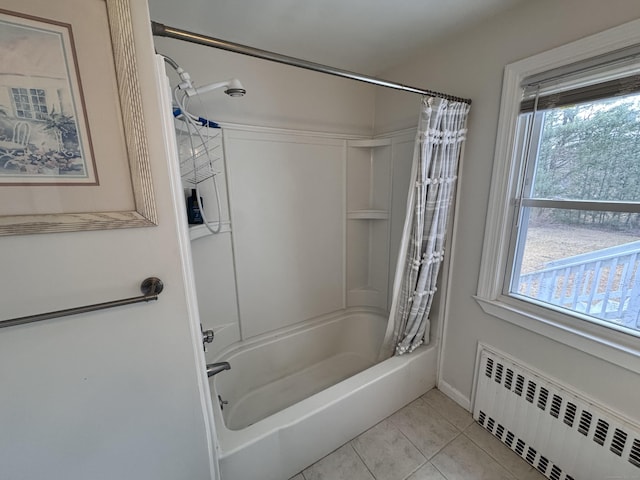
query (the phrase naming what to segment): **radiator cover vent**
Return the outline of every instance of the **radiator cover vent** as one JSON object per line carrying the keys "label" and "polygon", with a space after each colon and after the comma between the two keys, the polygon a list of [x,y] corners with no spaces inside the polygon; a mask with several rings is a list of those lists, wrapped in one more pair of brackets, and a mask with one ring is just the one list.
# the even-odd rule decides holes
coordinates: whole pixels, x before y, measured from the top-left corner
{"label": "radiator cover vent", "polygon": [[504,354],[482,345],[479,356],[476,390],[473,416],[476,421],[550,480],[598,480],[628,478],[640,478],[640,430],[639,426],[567,387]]}

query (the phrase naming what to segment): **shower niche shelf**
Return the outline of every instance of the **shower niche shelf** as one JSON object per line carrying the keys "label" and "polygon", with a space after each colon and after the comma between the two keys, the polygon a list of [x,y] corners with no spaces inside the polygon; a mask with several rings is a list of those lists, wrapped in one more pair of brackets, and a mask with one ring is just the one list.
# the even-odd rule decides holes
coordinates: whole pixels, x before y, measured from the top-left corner
{"label": "shower niche shelf", "polygon": [[354,148],[370,148],[390,146],[392,142],[391,138],[376,138],[372,139],[365,139],[351,140],[348,142],[348,146]]}
{"label": "shower niche shelf", "polygon": [[361,139],[347,141],[347,213],[346,239],[347,251],[347,285],[346,300],[347,306],[367,306],[387,309],[388,268],[390,225],[391,163],[391,138]]}
{"label": "shower niche shelf", "polygon": [[[191,242],[192,241],[212,234],[205,225],[201,224],[199,225],[189,225],[189,234]],[[223,220],[219,233],[226,233],[231,231],[231,227],[230,222],[224,222]],[[212,229],[216,230],[219,222],[209,222]]]}
{"label": "shower niche shelf", "polygon": [[390,217],[386,210],[355,210],[353,211],[347,211],[347,218],[350,220],[386,220]]}

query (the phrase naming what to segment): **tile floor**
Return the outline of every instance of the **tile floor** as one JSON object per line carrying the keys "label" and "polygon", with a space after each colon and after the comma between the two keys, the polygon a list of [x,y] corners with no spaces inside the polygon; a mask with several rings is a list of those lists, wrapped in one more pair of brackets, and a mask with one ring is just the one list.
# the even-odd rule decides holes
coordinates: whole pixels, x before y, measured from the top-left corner
{"label": "tile floor", "polygon": [[541,480],[546,479],[507,447],[473,421],[472,416],[436,388],[416,400],[298,474],[290,480]]}

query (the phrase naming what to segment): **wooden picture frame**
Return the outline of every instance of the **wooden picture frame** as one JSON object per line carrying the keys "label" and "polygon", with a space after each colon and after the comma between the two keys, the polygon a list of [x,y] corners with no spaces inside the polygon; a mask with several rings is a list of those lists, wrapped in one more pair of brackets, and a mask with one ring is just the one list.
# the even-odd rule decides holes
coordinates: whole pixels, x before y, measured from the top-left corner
{"label": "wooden picture frame", "polygon": [[[75,145],[87,155],[75,154],[73,168],[78,173],[85,166],[83,181],[56,172],[47,176],[40,167],[45,163],[54,164],[57,158],[73,155],[68,147],[64,149],[58,132],[58,150],[53,153],[50,145],[41,140],[25,143],[30,158],[18,157],[21,152],[14,151],[12,169],[21,168],[24,173],[0,175],[0,235],[16,235],[154,226],[157,220],[145,124],[141,106],[142,102],[129,0],[74,0],[56,8],[31,0],[13,1],[14,8],[0,11],[4,18],[15,19],[16,25],[32,28],[35,33],[27,38],[32,43],[20,52],[21,61],[14,63],[11,71],[0,71],[0,75],[29,76],[29,65],[24,52],[34,52],[34,57],[42,57],[41,64],[47,62],[43,43],[36,42],[39,26],[46,32],[49,27],[64,40],[62,49],[70,86],[70,95],[61,87],[57,87],[57,98],[72,96],[76,111],[67,116],[75,120],[78,134]],[[33,124],[42,131],[56,127],[37,125],[37,121],[53,123],[57,103],[47,107],[45,91],[36,86],[29,88],[28,81],[10,89],[8,80],[3,83],[10,96],[0,108],[14,120]],[[3,37],[0,23],[0,49],[16,48],[15,42],[9,46],[8,33]],[[41,109],[40,118],[26,118],[28,108]],[[10,138],[10,128],[5,128],[5,145],[20,137]],[[41,169],[29,178],[26,168]],[[43,152],[50,156],[42,161]],[[48,9],[41,16],[42,8]]]}

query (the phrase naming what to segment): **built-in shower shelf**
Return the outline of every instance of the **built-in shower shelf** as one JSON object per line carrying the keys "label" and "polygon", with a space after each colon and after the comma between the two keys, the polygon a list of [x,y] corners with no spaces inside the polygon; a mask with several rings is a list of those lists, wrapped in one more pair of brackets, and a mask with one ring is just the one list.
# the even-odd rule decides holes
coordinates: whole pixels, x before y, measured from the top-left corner
{"label": "built-in shower shelf", "polygon": [[381,138],[377,139],[368,139],[352,140],[348,141],[348,147],[356,147],[373,148],[377,147],[390,146],[392,142],[391,138]]}
{"label": "built-in shower shelf", "polygon": [[[192,241],[212,234],[210,230],[204,225],[200,224],[201,225],[190,225],[189,230],[190,240]],[[231,227],[230,222],[223,222],[219,233],[231,232]],[[214,230],[218,227],[218,222],[210,222],[210,227]]]}
{"label": "built-in shower shelf", "polygon": [[390,234],[393,138],[360,138],[347,141],[346,156],[346,171],[347,175],[346,190],[346,302],[349,307],[365,306],[387,309],[388,263]]}
{"label": "built-in shower shelf", "polygon": [[355,220],[385,220],[389,218],[389,213],[385,210],[374,210],[355,210],[347,212],[347,218]]}
{"label": "built-in shower shelf", "polygon": [[364,287],[347,290],[347,306],[362,306],[364,305],[373,307],[386,308],[386,293],[374,288]]}

